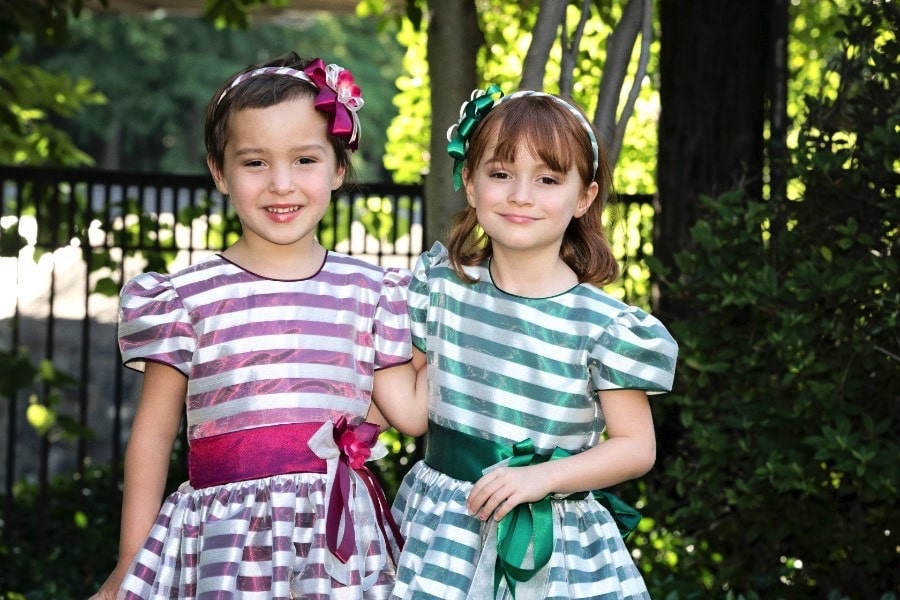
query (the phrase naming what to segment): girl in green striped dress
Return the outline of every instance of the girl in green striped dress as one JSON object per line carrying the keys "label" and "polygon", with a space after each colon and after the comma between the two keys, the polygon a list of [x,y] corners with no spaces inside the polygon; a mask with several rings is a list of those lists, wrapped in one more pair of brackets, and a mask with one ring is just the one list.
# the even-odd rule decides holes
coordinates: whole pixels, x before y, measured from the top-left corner
{"label": "girl in green striped dress", "polygon": [[413,344],[426,355],[428,428],[425,459],[414,466],[404,480],[392,509],[405,539],[392,598],[410,599],[649,598],[646,588],[622,537],[641,517],[601,490],[646,473],[655,461],[655,437],[648,396],[671,390],[677,354],[676,343],[657,318],[606,293],[601,287],[618,277],[618,264],[605,237],[600,215],[610,191],[610,174],[598,136],[579,108],[558,96],[525,91],[504,97],[495,85],[463,105],[460,122],[449,131],[450,153],[456,160],[455,185],[464,188],[468,205],[455,221],[446,247],[438,242],[418,260],[409,289]]}

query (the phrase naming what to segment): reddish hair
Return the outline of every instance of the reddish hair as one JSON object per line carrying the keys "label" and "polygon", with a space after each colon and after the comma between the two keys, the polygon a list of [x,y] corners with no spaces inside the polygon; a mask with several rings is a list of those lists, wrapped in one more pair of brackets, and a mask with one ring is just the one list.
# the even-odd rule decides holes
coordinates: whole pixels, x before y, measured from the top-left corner
{"label": "reddish hair", "polygon": [[[614,197],[605,146],[599,144],[598,169],[593,169],[594,154],[589,135],[583,122],[556,99],[544,95],[513,97],[496,104],[477,126],[470,139],[465,164],[468,177],[491,150],[492,158],[513,163],[519,149],[525,148],[555,171],[565,172],[575,165],[585,188],[595,181],[599,185],[598,195],[583,215],[572,219],[564,234],[560,250],[561,259],[577,274],[579,282],[605,286],[619,277],[619,267],[606,236],[602,220],[604,205]],[[481,264],[492,255],[491,241],[479,226],[474,208],[468,206],[455,215],[449,237],[448,250],[451,266],[462,279],[471,281],[462,268]],[[594,134],[599,143],[599,136],[595,130]],[[566,102],[580,111],[572,102]]]}

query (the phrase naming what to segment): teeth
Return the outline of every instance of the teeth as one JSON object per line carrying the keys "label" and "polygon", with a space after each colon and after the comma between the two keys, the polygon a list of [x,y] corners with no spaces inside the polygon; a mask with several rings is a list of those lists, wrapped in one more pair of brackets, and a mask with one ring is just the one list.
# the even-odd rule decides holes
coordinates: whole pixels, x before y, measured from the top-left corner
{"label": "teeth", "polygon": [[301,208],[298,206],[291,207],[269,207],[265,210],[278,214],[285,214],[298,211]]}

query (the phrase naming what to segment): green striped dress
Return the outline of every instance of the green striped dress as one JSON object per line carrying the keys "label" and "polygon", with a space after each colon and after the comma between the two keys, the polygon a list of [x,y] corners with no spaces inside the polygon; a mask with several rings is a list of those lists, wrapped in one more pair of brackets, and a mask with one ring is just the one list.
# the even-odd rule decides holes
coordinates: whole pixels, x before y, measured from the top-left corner
{"label": "green striped dress", "polygon": [[[538,460],[546,460],[553,452],[578,453],[600,444],[605,424],[596,392],[617,389],[641,389],[652,395],[671,390],[678,346],[658,319],[639,309],[622,303],[593,285],[581,284],[557,296],[536,299],[509,295],[493,285],[487,264],[467,270],[479,280],[467,285],[451,270],[445,248],[438,243],[420,258],[414,270],[409,297],[413,343],[427,354],[429,390],[429,428],[425,460],[416,464],[404,479],[392,509],[406,540],[399,564],[392,598],[420,599],[543,598],[648,598],[647,590],[610,512],[590,494],[545,501],[552,529],[538,529],[537,517],[526,556],[516,564],[534,572],[511,585],[496,564],[497,526],[490,520],[484,525],[465,511],[466,496],[482,469],[516,453],[526,439]],[[547,548],[549,559],[539,568],[533,563],[539,543]]]}

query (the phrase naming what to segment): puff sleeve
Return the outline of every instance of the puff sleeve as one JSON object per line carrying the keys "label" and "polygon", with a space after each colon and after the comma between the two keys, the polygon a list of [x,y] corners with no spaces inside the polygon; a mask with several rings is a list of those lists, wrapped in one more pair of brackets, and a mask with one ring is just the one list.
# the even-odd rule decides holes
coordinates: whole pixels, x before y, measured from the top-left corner
{"label": "puff sleeve", "polygon": [[411,359],[410,326],[407,304],[407,293],[410,280],[410,273],[407,269],[393,268],[386,268],[382,280],[382,291],[375,313],[375,334],[374,338],[375,352],[375,368],[378,369],[403,363]]}
{"label": "puff sleeve", "polygon": [[620,389],[640,389],[649,394],[657,394],[672,391],[678,350],[677,344],[663,324],[655,317],[636,307],[630,306],[620,312],[606,328],[590,353],[589,361],[592,387],[597,391]]}
{"label": "puff sleeve", "polygon": [[118,339],[123,365],[142,372],[147,361],[159,362],[174,367],[187,376],[196,347],[196,336],[187,310],[169,278],[157,273],[145,273],[135,277],[124,286],[120,294]]}
{"label": "puff sleeve", "polygon": [[409,286],[409,309],[412,344],[418,349],[424,352],[426,348],[427,319],[430,305],[429,274],[433,267],[440,264],[449,265],[449,255],[447,249],[439,242],[435,242],[430,250],[420,255],[412,271],[412,276]]}

